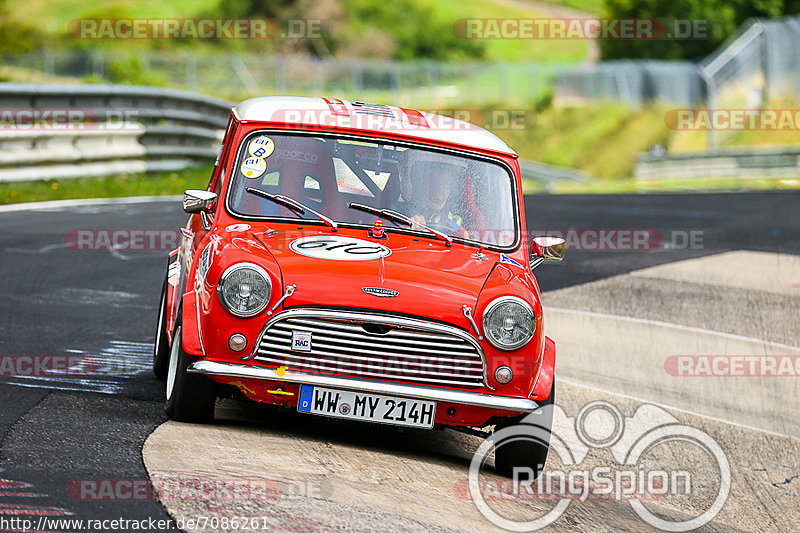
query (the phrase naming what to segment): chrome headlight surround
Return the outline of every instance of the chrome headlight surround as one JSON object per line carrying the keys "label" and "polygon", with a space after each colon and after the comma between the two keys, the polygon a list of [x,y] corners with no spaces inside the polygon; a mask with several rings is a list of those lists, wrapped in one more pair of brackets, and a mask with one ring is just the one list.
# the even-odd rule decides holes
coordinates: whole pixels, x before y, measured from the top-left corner
{"label": "chrome headlight surround", "polygon": [[[492,301],[483,312],[483,327],[484,335],[491,344],[499,349],[508,351],[517,349],[528,343],[534,336],[536,329],[536,318],[532,308],[525,300],[515,296],[501,296]],[[496,322],[492,325],[496,313],[502,313],[505,309],[506,315],[505,324],[499,327],[508,331],[512,331],[512,337],[517,336],[513,330],[522,329],[522,336],[513,342],[505,342],[498,337],[498,326]],[[513,310],[519,319],[518,324],[509,314],[508,310]]]}
{"label": "chrome headlight surround", "polygon": [[[223,306],[232,314],[238,317],[252,317],[264,311],[269,303],[271,295],[272,285],[269,274],[261,266],[251,263],[244,262],[234,264],[225,270],[220,278],[217,288],[218,297]],[[257,285],[259,282],[258,277],[260,277],[263,285],[259,287],[240,288],[239,294],[240,304],[242,299],[246,298],[245,308],[256,290],[257,299],[254,307],[242,311],[237,303],[229,300],[231,296],[225,289],[232,283],[240,283],[237,278],[249,272],[252,275],[258,276],[253,280]],[[241,292],[248,292],[243,296]]]}

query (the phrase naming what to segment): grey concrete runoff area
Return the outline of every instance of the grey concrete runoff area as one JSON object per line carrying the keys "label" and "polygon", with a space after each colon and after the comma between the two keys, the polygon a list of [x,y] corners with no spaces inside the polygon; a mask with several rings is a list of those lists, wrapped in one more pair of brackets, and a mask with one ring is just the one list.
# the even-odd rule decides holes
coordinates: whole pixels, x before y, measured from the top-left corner
{"label": "grey concrete runoff area", "polygon": [[[800,500],[797,476],[800,471],[800,428],[796,407],[800,406],[800,374],[751,376],[723,375],[708,374],[695,362],[707,356],[800,356],[800,331],[796,328],[800,309],[800,257],[784,254],[739,251],[665,264],[582,285],[544,293],[547,334],[558,339],[558,405],[572,418],[589,402],[608,401],[629,418],[643,403],[662,407],[682,423],[705,432],[723,447],[732,469],[731,492],[722,511],[704,531],[791,531],[800,523]],[[167,422],[148,437],[143,451],[145,465],[158,486],[166,487],[186,479],[270,479],[277,491],[267,507],[257,498],[226,502],[184,499],[166,489],[163,504],[172,517],[217,516],[259,516],[275,530],[302,530],[312,524],[321,530],[370,531],[378,524],[385,531],[503,531],[480,515],[467,492],[467,465],[482,439],[448,430],[398,432],[359,426],[345,428],[334,422],[312,423],[304,416],[289,416],[264,410],[256,413],[234,402],[220,402],[213,427]],[[574,503],[549,529],[559,531],[642,531],[652,529],[624,501],[587,501]],[[703,511],[699,498],[667,499],[650,503],[664,515],[685,521]],[[545,513],[529,502],[501,502],[502,515],[520,518]],[[777,319],[763,322],[741,304],[753,301]],[[670,374],[668,360],[691,356],[692,365]],[[564,469],[559,457],[551,452],[547,468]],[[673,453],[655,457],[665,468],[677,459]],[[590,464],[604,464],[601,453],[590,455]],[[626,287],[636,287],[623,299],[613,298]],[[664,305],[669,296],[680,295],[682,302]],[[616,299],[616,314],[609,313],[608,299]],[[780,344],[763,338],[781,338]]]}
{"label": "grey concrete runoff area", "polygon": [[[81,356],[97,364],[92,376],[0,376],[0,517],[159,520],[188,531],[226,530],[233,531],[500,531],[469,498],[469,466],[483,439],[451,430],[399,430],[386,426],[349,423],[232,400],[218,400],[214,425],[167,423],[163,408],[163,385],[150,371],[158,295],[166,264],[167,248],[79,250],[69,238],[78,230],[162,232],[168,243],[186,219],[177,198],[140,199],[74,201],[0,208],[0,356]],[[625,427],[620,446],[644,428],[681,428],[687,435],[708,437],[724,455],[730,469],[730,492],[717,516],[696,531],[797,531],[800,523],[800,443],[797,363],[800,344],[799,192],[737,194],[539,195],[525,197],[530,228],[649,230],[663,237],[663,246],[646,250],[568,250],[565,262],[535,269],[546,313],[541,327],[558,345],[555,436],[562,445],[550,453],[544,475],[611,467],[612,475],[625,471],[615,447],[596,444]],[[691,494],[650,495],[644,506],[665,521],[679,522],[703,515],[722,486],[721,467],[709,450],[678,441],[648,449],[638,461],[649,471],[685,471],[691,473]],[[571,496],[565,512],[542,531],[653,531],[655,527],[641,518],[627,494],[611,497]],[[553,509],[555,501],[504,497],[509,480],[496,477],[491,455],[479,475],[488,507],[509,520],[531,520]],[[117,489],[154,485],[157,493],[103,497],[97,489],[102,481]],[[697,236],[699,246],[684,246],[687,234]]]}

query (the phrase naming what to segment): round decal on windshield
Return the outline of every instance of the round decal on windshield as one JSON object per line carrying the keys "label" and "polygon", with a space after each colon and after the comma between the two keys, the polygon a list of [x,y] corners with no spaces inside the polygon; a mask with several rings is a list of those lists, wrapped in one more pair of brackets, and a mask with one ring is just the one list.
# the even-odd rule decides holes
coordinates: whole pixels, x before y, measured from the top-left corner
{"label": "round decal on windshield", "polygon": [[263,158],[269,157],[273,152],[275,148],[275,145],[272,139],[266,136],[258,136],[250,142],[248,147],[249,153],[252,157]]}
{"label": "round decal on windshield", "polygon": [[266,170],[267,166],[265,160],[258,158],[252,157],[247,159],[241,164],[241,173],[248,178],[256,178],[262,175]]}
{"label": "round decal on windshield", "polygon": [[388,256],[392,253],[391,249],[380,244],[354,238],[339,236],[326,236],[320,235],[299,238],[290,243],[290,249],[296,253],[310,257],[324,259],[346,261],[353,261],[370,260]]}

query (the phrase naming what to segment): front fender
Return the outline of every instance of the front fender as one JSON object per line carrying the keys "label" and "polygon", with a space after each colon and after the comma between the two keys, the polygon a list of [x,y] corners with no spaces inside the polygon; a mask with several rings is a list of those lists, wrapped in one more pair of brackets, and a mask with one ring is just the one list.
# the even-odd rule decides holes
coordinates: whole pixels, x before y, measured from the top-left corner
{"label": "front fender", "polygon": [[553,383],[556,358],[556,346],[554,341],[550,337],[545,337],[544,350],[544,355],[541,362],[536,382],[529,398],[536,401],[543,401],[549,397]]}
{"label": "front fender", "polygon": [[183,348],[188,354],[204,356],[201,334],[198,319],[198,312],[197,297],[195,291],[190,291],[183,295],[182,300],[182,334]]}

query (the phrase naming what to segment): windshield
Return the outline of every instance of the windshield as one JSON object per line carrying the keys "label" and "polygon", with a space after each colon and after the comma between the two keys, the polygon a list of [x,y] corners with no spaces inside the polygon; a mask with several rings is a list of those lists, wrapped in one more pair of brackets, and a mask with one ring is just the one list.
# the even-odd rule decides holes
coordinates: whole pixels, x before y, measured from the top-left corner
{"label": "windshield", "polygon": [[424,228],[348,207],[350,203],[394,211],[457,240],[472,241],[503,249],[515,245],[517,229],[512,176],[504,166],[489,161],[402,145],[342,138],[258,132],[247,137],[240,147],[234,174],[228,193],[228,207],[235,216],[319,220],[313,212],[302,213],[246,190],[250,188],[272,195],[282,195],[302,204],[341,224],[371,226],[379,218],[388,230],[425,233]]}

